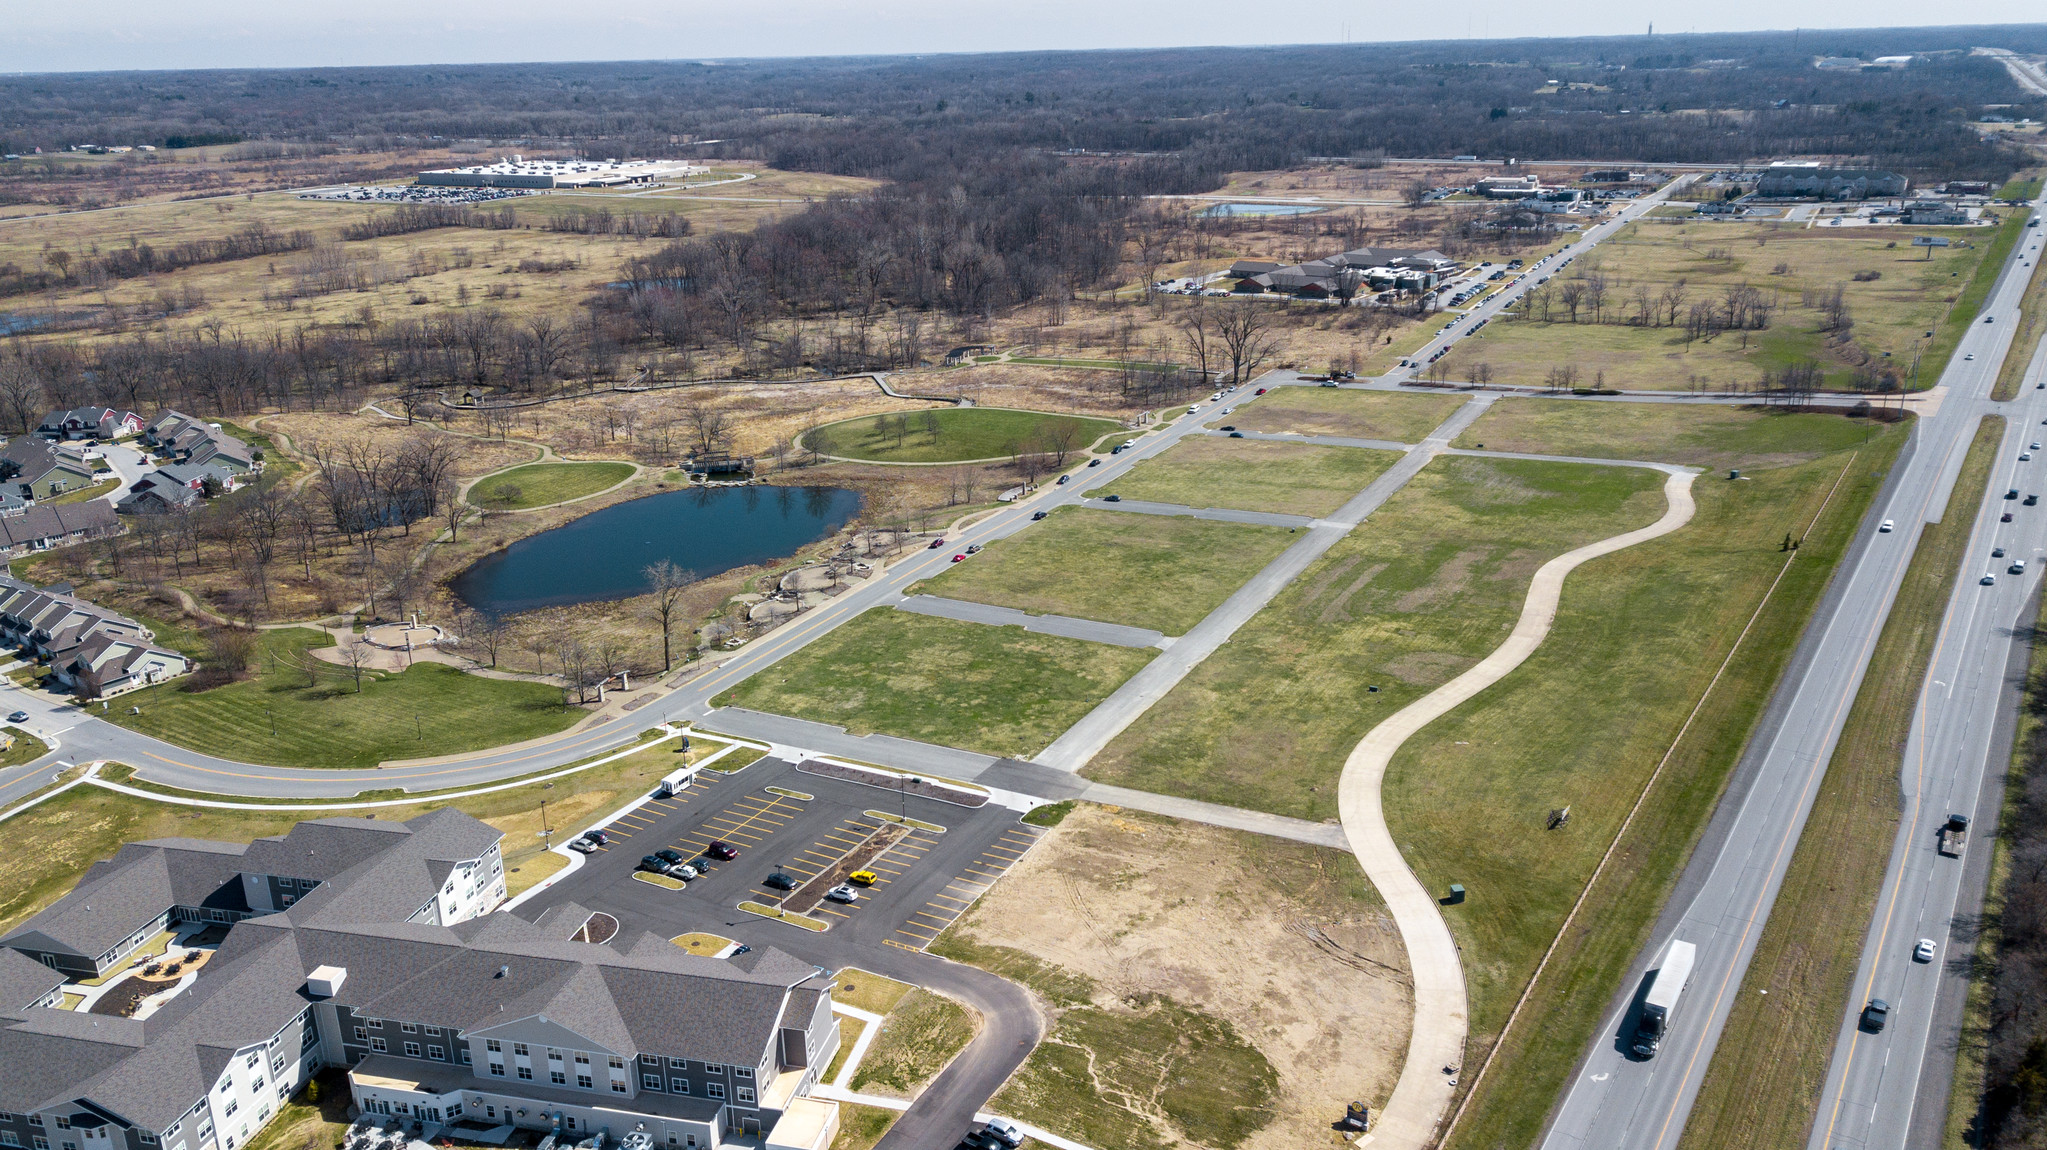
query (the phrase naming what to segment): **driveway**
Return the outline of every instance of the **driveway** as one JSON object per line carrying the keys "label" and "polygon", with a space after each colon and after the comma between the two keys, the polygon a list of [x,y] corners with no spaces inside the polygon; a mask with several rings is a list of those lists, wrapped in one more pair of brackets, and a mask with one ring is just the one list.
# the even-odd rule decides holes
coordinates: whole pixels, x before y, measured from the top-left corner
{"label": "driveway", "polygon": [[154,464],[141,451],[124,444],[107,444],[100,447],[101,454],[121,480],[121,486],[110,494],[100,497],[111,503],[116,503],[130,491],[136,481],[154,469]]}

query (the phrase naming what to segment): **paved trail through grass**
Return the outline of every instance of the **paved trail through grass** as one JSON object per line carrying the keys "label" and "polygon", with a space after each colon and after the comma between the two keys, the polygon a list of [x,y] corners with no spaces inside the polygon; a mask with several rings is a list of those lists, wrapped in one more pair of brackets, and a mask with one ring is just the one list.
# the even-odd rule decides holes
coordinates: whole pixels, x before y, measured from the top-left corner
{"label": "paved trail through grass", "polygon": [[1668,509],[1657,523],[1578,548],[1545,563],[1534,576],[1519,620],[1508,639],[1477,665],[1374,727],[1348,756],[1341,776],[1339,804],[1343,826],[1357,859],[1387,903],[1407,949],[1413,980],[1414,1021],[1407,1058],[1394,1092],[1375,1125],[1375,1139],[1384,1146],[1421,1148],[1431,1142],[1453,1096],[1443,1069],[1462,1065],[1468,1022],[1468,1001],[1457,945],[1430,892],[1421,885],[1394,842],[1385,822],[1380,788],[1388,765],[1407,738],[1509,674],[1540,646],[1555,619],[1565,577],[1583,562],[1668,534],[1689,522],[1695,510],[1691,489],[1695,471],[1665,465]]}

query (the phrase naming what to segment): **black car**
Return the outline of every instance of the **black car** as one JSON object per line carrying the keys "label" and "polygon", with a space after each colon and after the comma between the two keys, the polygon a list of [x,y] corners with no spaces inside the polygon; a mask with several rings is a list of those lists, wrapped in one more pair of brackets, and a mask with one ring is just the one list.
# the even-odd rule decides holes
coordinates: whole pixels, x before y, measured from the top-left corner
{"label": "black car", "polygon": [[957,1145],[966,1150],[1011,1150],[1008,1143],[982,1129],[966,1134]]}
{"label": "black car", "polygon": [[794,890],[799,884],[799,880],[794,876],[778,870],[772,873],[763,880],[763,885],[776,890],[789,891]]}
{"label": "black car", "polygon": [[1244,438],[1243,432],[1233,431],[1229,433],[1229,438]]}
{"label": "black car", "polygon": [[2040,497],[2036,494],[2028,494],[2022,502],[2023,506],[2033,506],[2037,504]]}
{"label": "black car", "polygon": [[1033,513],[1031,517],[1032,521],[1037,521],[1045,519],[1049,513],[1041,510]]}
{"label": "black car", "polygon": [[655,852],[653,857],[657,857],[670,864],[681,863],[685,857],[681,852],[673,849],[662,849]]}
{"label": "black car", "polygon": [[2008,523],[2013,521],[2013,514],[2010,512],[2004,512],[2000,518],[2000,522]]}
{"label": "black car", "polygon": [[1234,425],[1223,425],[1218,429],[1227,432],[1229,432],[1237,430]]}
{"label": "black car", "polygon": [[2010,500],[2016,499],[2019,497],[2019,493],[2018,489],[2009,489],[2003,499]]}
{"label": "black car", "polygon": [[1110,494],[1103,497],[1105,502],[1121,502],[1121,496],[1116,494]]}
{"label": "black car", "polygon": [[593,829],[586,832],[582,837],[586,840],[596,845],[601,846],[607,845],[609,841],[608,833],[601,829]]}
{"label": "black car", "polygon": [[667,861],[655,855],[643,856],[638,865],[638,869],[648,871],[657,874],[664,874],[670,865]]}
{"label": "black car", "polygon": [[1862,1014],[1862,1026],[1873,1033],[1880,1033],[1887,1024],[1890,1004],[1881,999],[1870,999]]}
{"label": "black car", "polygon": [[1089,468],[1100,466],[1102,461],[1098,459],[1091,459],[1088,464]]}
{"label": "black car", "polygon": [[719,860],[731,860],[736,858],[739,852],[736,848],[723,841],[715,840],[707,845],[703,852],[705,856]]}

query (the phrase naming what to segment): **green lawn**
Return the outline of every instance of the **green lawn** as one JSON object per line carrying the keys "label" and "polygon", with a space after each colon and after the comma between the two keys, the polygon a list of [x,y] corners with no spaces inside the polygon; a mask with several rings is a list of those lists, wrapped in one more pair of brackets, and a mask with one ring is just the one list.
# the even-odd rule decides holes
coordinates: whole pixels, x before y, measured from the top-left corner
{"label": "green lawn", "polygon": [[[1573,323],[1566,308],[1554,305],[1547,321],[1518,307],[1465,340],[1441,363],[1446,379],[1468,379],[1476,365],[1488,365],[1494,382],[1541,387],[1553,367],[1576,367],[1579,386],[1592,386],[1602,377],[1608,387],[1683,391],[1699,380],[1714,388],[1754,384],[1762,374],[1811,358],[1825,369],[1827,386],[1848,387],[1858,362],[1893,371],[1905,387],[1932,386],[1988,287],[1978,268],[1994,271],[2010,229],[1944,229],[1959,245],[1937,250],[1930,261],[1892,229],[1806,228],[1775,222],[1706,221],[1679,225],[1635,223],[1555,275],[1545,288],[1554,303],[1569,280],[1596,272],[1608,279],[1604,322],[1594,322],[1584,305]],[[1686,342],[1684,315],[1694,303],[1713,303],[1744,284],[1775,297],[1778,305],[1766,328]],[[1636,314],[1635,289],[1644,287],[1653,299],[1682,279],[1686,293],[1675,325],[1649,326],[1623,322]],[[1839,285],[1853,320],[1852,346],[1831,347],[1817,300]],[[1917,381],[1908,378],[1916,354],[1922,353]]]}
{"label": "green lawn", "polygon": [[16,727],[9,726],[4,728],[9,735],[13,736],[13,745],[5,751],[0,751],[0,768],[15,766],[35,760],[50,752],[48,746],[33,735]]}
{"label": "green lawn", "polygon": [[[1447,915],[1462,948],[1471,998],[1470,1068],[1484,1056],[1636,797],[1785,562],[1782,535],[1802,532],[1838,479],[1842,485],[1744,646],[1745,655],[1716,688],[1554,959],[1452,1144],[1456,1147],[1529,1145],[1667,893],[1818,595],[1905,435],[1891,425],[1865,450],[1757,472],[1749,483],[1702,476],[1695,489],[1700,511],[1684,530],[1584,565],[1568,581],[1552,635],[1521,669],[1412,739],[1393,763],[1383,794],[1389,822],[1426,888],[1465,884],[1472,896]],[[1496,646],[1516,618],[1533,568],[1568,547],[1651,522],[1663,512],[1660,474],[1539,462],[1474,473],[1471,458],[1440,458],[1096,759],[1090,778],[1315,819],[1335,816],[1335,784],[1347,753],[1371,726]],[[1547,812],[1572,807],[1568,830],[1544,832]]]}
{"label": "green lawn", "polygon": [[478,507],[494,511],[524,510],[563,502],[595,494],[622,483],[634,474],[634,465],[622,462],[565,462],[527,464],[491,474],[480,479],[468,492],[468,501]]}
{"label": "green lawn", "polygon": [[974,1016],[964,1007],[950,999],[922,989],[913,989],[888,1013],[850,1082],[853,1091],[903,1098],[913,1097],[972,1040],[977,1028]]}
{"label": "green lawn", "polygon": [[1390,451],[1203,436],[1186,438],[1160,456],[1138,462],[1131,471],[1098,493],[1198,508],[1216,508],[1322,516],[1334,512],[1401,458]]}
{"label": "green lawn", "polygon": [[1668,405],[1510,397],[1499,400],[1454,442],[1455,447],[1501,451],[1688,464],[1714,469],[1732,468],[1759,469],[1808,461],[1862,444],[1882,424],[1842,415],[1797,413],[1760,407],[1686,406],[1676,415]]}
{"label": "green lawn", "polygon": [[1062,507],[1043,521],[997,543],[921,586],[922,593],[1021,609],[1034,614],[1058,614],[1154,629],[1169,635],[1182,635],[1299,537],[1286,529]]}
{"label": "green lawn", "polygon": [[804,447],[830,455],[887,463],[930,463],[1006,457],[1027,452],[1084,451],[1096,440],[1123,427],[1114,421],[1054,413],[985,407],[952,407],[863,417],[820,426],[804,433]]}
{"label": "green lawn", "polygon": [[420,663],[398,674],[365,673],[359,693],[348,669],[314,659],[307,650],[333,645],[328,634],[308,629],[262,631],[253,678],[201,692],[186,691],[190,678],[132,693],[100,717],[175,744],[234,759],[295,767],[366,768],[385,760],[449,754],[482,749],[564,730],[582,717],[582,711],[563,709],[560,690],[543,684],[486,679],[437,663]]}
{"label": "green lawn", "polygon": [[1153,657],[1156,650],[1124,648],[888,610],[871,610],[718,697],[717,705],[734,705],[843,726],[855,734],[876,732],[1001,755],[1028,757],[1042,749]]}
{"label": "green lawn", "polygon": [[1278,387],[1238,407],[1230,416],[1211,419],[1209,427],[1229,423],[1248,431],[1351,437],[1417,443],[1466,402],[1463,396],[1414,394],[1313,387]]}
{"label": "green lawn", "polygon": [[[1694,1104],[1679,1150],[1803,1143],[1809,1134],[1834,1049],[1834,1037],[1851,996],[1859,956],[1881,888],[1898,827],[1900,768],[1914,713],[2006,422],[1994,416],[1983,419],[1940,523],[1927,527],[1876,644],[1865,676]],[[1946,813],[1922,811],[1929,821]]]}

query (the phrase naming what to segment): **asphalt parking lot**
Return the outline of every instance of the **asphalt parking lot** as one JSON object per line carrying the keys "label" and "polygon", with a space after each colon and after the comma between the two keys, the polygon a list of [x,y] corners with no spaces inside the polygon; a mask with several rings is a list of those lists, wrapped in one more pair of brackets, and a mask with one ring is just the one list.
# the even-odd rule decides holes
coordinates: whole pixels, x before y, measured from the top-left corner
{"label": "asphalt parking lot", "polygon": [[[880,946],[919,951],[1029,849],[1043,831],[1020,823],[1018,812],[992,804],[976,809],[797,771],[794,763],[767,757],[730,776],[706,770],[690,788],[671,799],[649,800],[607,826],[610,844],[586,857],[583,866],[519,909],[526,918],[567,900],[617,917],[624,932],[645,930],[667,938],[702,930],[758,945],[769,943],[828,968],[859,960],[856,951]],[[788,896],[761,883],[778,869],[796,878],[814,896],[848,869],[850,850],[878,877],[851,905],[798,898],[794,907],[830,925],[819,933],[737,910],[742,901],[777,903]],[[704,872],[680,891],[633,878],[641,858],[664,848],[678,851]],[[911,828],[897,839],[894,822],[868,815],[869,810],[900,815],[944,829]],[[701,853],[715,839],[739,849],[737,859],[706,860]]]}

